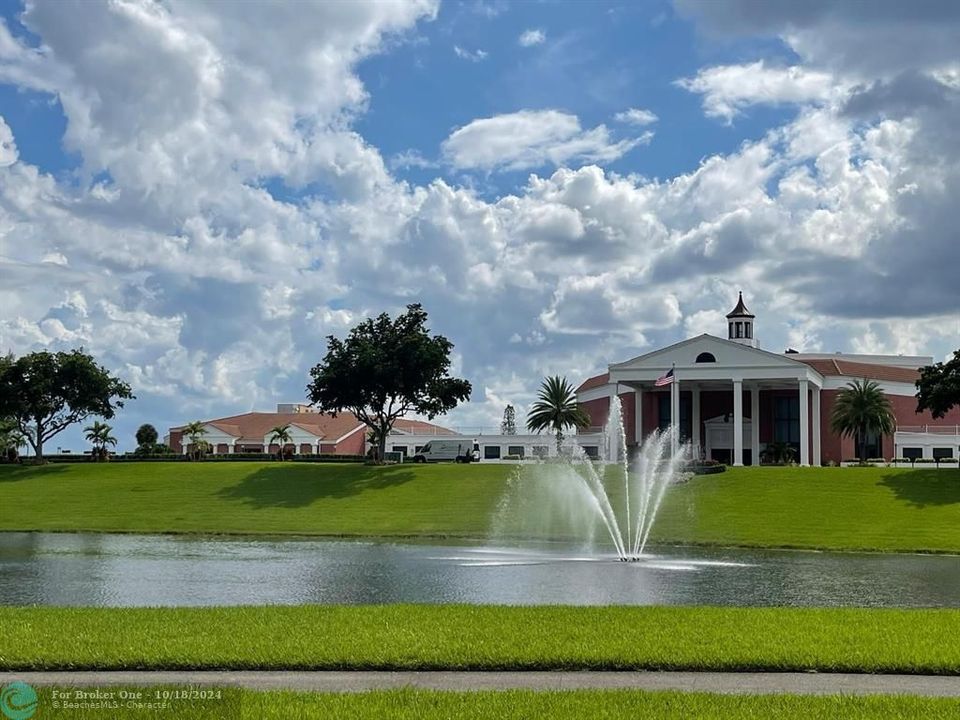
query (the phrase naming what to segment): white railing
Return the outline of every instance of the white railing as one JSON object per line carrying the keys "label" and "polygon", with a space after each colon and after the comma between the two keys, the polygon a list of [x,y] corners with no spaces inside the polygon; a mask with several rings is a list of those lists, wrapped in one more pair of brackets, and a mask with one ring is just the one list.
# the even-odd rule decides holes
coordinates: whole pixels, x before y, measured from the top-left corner
{"label": "white railing", "polygon": [[950,426],[917,425],[919,426],[897,426],[895,432],[900,433],[923,434],[950,435],[960,435],[960,425]]}

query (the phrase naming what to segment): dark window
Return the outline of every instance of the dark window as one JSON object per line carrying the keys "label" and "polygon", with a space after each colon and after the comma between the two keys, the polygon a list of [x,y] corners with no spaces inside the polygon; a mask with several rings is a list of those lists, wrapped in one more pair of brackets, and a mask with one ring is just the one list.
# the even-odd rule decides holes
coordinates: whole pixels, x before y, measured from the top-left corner
{"label": "dark window", "polygon": [[405,455],[407,455],[408,447],[404,445],[392,445],[392,452],[401,452]]}
{"label": "dark window", "polygon": [[743,336],[743,323],[739,321],[735,323],[736,332],[735,337],[740,340]]}
{"label": "dark window", "polygon": [[[692,436],[692,396],[681,393],[680,400],[680,428],[681,440],[684,441]],[[657,393],[658,401],[658,426],[661,431],[665,431],[670,427],[671,421],[670,392]]]}
{"label": "dark window", "polygon": [[508,446],[508,454],[517,456],[524,457],[524,446]]}
{"label": "dark window", "polygon": [[953,450],[952,448],[933,448],[933,458],[937,460],[945,459],[949,459],[954,457]]}
{"label": "dark window", "polygon": [[728,338],[733,339],[734,335],[734,329],[733,331],[734,326],[733,322],[729,322],[728,325]]}
{"label": "dark window", "polygon": [[415,446],[414,452],[416,453],[414,454],[418,454],[422,451],[423,447],[424,446],[419,445],[417,446]]}
{"label": "dark window", "polygon": [[799,397],[774,397],[774,441],[789,443],[799,448],[800,435],[799,412]]}
{"label": "dark window", "polygon": [[485,445],[484,448],[484,459],[499,459],[501,456],[501,450],[500,446],[494,445]]}
{"label": "dark window", "polygon": [[[865,457],[859,459],[864,460],[882,457],[882,437],[875,432],[867,432],[865,447]],[[855,450],[859,455],[860,449],[860,437],[858,433],[855,439]]]}
{"label": "dark window", "polygon": [[744,323],[745,327],[745,339],[752,339],[752,324],[753,323],[749,322]]}
{"label": "dark window", "polygon": [[906,459],[913,460],[922,459],[922,448],[916,447],[912,447],[908,448],[902,448],[902,457]]}
{"label": "dark window", "polygon": [[598,446],[583,446],[584,453],[588,458],[595,459],[599,457],[599,450]]}
{"label": "dark window", "polygon": [[708,352],[703,352],[698,355],[695,361],[697,363],[715,363],[716,359],[714,355]]}

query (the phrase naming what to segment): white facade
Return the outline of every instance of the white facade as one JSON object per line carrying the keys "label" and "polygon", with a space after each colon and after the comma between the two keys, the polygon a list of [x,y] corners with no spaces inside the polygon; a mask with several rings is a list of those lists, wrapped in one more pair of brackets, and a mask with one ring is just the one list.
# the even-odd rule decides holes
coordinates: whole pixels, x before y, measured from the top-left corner
{"label": "white facade", "polygon": [[899,426],[894,435],[894,441],[895,449],[894,458],[898,459],[919,453],[920,458],[931,460],[937,458],[960,458],[960,426],[946,426],[942,427],[926,426]]}
{"label": "white facade", "polygon": [[[403,452],[406,458],[413,457],[428,442],[439,439],[464,440],[479,446],[480,462],[500,462],[507,456],[519,455],[524,458],[557,456],[555,438],[552,434],[502,435],[498,434],[463,435],[459,434],[444,435],[395,432],[390,434],[386,446],[386,451]],[[596,453],[602,455],[603,438],[601,433],[575,434],[564,434],[565,441],[572,441],[583,447],[588,454]]]}

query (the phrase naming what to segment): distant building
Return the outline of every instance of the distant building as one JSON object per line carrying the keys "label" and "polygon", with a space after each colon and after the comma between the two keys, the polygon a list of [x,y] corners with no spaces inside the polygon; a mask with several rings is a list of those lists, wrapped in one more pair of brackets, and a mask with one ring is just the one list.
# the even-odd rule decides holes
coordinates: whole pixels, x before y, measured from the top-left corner
{"label": "distant building", "polygon": [[[960,408],[955,408],[944,418],[936,421],[928,412],[916,413],[916,384],[920,367],[933,363],[932,357],[788,352],[781,354],[759,349],[754,329],[755,316],[746,309],[741,293],[736,306],[727,316],[727,339],[705,334],[608,366],[608,372],[585,380],[577,390],[578,400],[590,416],[592,426],[602,426],[607,420],[612,396],[619,396],[629,444],[639,444],[656,429],[665,429],[677,417],[682,441],[690,443],[695,455],[736,465],[753,464],[772,443],[786,443],[794,447],[800,465],[817,465],[856,458],[859,446],[854,438],[838,436],[830,430],[830,417],[838,392],[855,379],[875,380],[892,403],[897,428],[893,435],[867,437],[867,458],[957,458],[960,453]],[[657,384],[672,369],[672,376]]]}
{"label": "distant building", "polygon": [[[325,413],[319,413],[306,404],[278,404],[276,413],[254,412],[204,421],[204,441],[210,444],[214,454],[261,452],[277,453],[280,449],[278,445],[270,442],[273,428],[289,424],[291,440],[284,449],[295,454],[364,454],[367,449],[367,427],[351,413],[345,412],[334,417]],[[397,419],[394,432],[428,432],[434,434],[453,434],[449,429],[417,420]],[[186,453],[190,448],[184,443],[183,426],[169,429],[167,443],[176,453]]]}

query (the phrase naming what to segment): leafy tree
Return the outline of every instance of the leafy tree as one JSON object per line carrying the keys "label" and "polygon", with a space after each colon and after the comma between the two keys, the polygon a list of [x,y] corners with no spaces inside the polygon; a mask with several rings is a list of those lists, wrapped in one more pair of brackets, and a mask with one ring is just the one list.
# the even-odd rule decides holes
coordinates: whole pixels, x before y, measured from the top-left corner
{"label": "leafy tree", "polygon": [[209,444],[202,438],[207,432],[203,422],[198,420],[187,424],[182,431],[182,437],[187,437],[190,445],[194,446],[191,455],[194,459],[198,459],[209,449]]}
{"label": "leafy tree", "polygon": [[35,352],[17,359],[6,358],[0,365],[0,417],[8,417],[16,423],[17,428],[33,447],[38,461],[42,461],[44,443],[74,423],[81,422],[92,416],[99,416],[108,419],[114,417],[116,409],[123,407],[125,401],[134,397],[128,384],[116,378],[81,350],[67,352]]}
{"label": "leafy tree", "polygon": [[918,403],[917,412],[929,410],[934,418],[941,418],[951,409],[960,404],[960,350],[956,350],[951,360],[920,368],[920,379],[916,382]]}
{"label": "leafy tree", "polygon": [[575,389],[563,377],[555,376],[545,378],[538,394],[538,399],[532,407],[527,419],[528,430],[539,433],[546,429],[555,430],[557,453],[561,452],[563,437],[563,430],[568,427],[584,428],[588,426],[590,421],[589,416],[577,403]]}
{"label": "leafy tree", "polygon": [[112,427],[108,424],[95,421],[93,424],[84,428],[86,439],[93,444],[93,454],[95,459],[100,460],[104,460],[108,459],[107,445],[116,446],[118,440],[111,435]]}
{"label": "leafy tree", "polygon": [[448,376],[453,343],[441,335],[431,336],[426,326],[427,314],[419,304],[410,304],[404,313],[393,319],[386,313],[365,321],[352,329],[344,341],[329,335],[327,353],[322,361],[311,370],[312,381],[307,388],[308,397],[321,411],[333,414],[349,411],[376,433],[378,460],[382,460],[388,436],[396,419],[412,411],[431,419],[454,408],[460,402],[469,399],[472,387],[468,381]]}
{"label": "leafy tree", "polygon": [[150,424],[143,424],[138,429],[136,433],[136,439],[138,447],[149,450],[156,445],[159,437],[156,428]]}
{"label": "leafy tree", "polygon": [[858,456],[861,462],[865,461],[867,437],[869,433],[888,434],[893,433],[895,421],[890,401],[884,394],[877,382],[870,380],[854,380],[838,393],[831,417],[831,428],[834,433],[857,438],[859,442]]}
{"label": "leafy tree", "polygon": [[515,409],[510,403],[504,408],[503,419],[500,428],[502,435],[516,435]]}
{"label": "leafy tree", "polygon": [[272,444],[276,441],[279,447],[278,456],[281,461],[284,459],[284,451],[286,444],[291,443],[290,424],[284,424],[271,429],[269,443]]}

